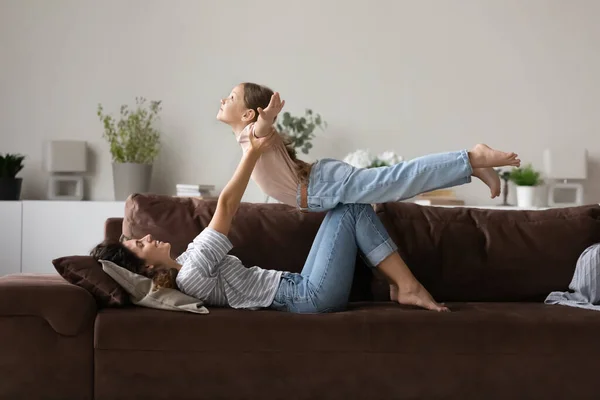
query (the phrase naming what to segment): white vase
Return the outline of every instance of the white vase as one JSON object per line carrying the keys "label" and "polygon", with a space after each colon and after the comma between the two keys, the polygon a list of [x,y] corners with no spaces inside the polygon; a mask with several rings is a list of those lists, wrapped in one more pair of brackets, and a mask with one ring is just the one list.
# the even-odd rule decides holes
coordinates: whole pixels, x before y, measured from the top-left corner
{"label": "white vase", "polygon": [[533,207],[537,205],[537,187],[533,186],[516,186],[517,196],[517,203],[518,207],[525,207],[529,208]]}

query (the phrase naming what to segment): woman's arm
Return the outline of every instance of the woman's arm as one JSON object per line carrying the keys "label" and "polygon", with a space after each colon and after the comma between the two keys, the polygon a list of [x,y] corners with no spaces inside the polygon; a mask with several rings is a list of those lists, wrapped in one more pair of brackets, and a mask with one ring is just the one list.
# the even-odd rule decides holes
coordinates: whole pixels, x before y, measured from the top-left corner
{"label": "woman's arm", "polygon": [[250,137],[250,147],[244,154],[233,176],[223,190],[219,197],[216,210],[207,229],[203,230],[188,247],[185,261],[177,276],[177,285],[181,291],[189,295],[203,300],[207,298],[213,290],[217,282],[220,262],[231,249],[232,245],[227,236],[230,229],[232,220],[238,208],[248,183],[254,167],[262,152],[271,145],[273,136],[262,138]]}
{"label": "woman's arm", "polygon": [[232,220],[238,208],[256,163],[265,149],[270,146],[272,139],[272,135],[262,138],[256,138],[250,135],[250,147],[243,155],[241,160],[234,174],[219,196],[215,213],[209,225],[209,227],[227,236],[230,229]]}

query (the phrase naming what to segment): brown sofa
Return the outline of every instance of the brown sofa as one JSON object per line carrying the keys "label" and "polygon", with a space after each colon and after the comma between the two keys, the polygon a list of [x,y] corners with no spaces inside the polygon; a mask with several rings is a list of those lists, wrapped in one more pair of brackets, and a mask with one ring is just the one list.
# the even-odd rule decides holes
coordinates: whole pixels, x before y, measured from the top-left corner
{"label": "brown sofa", "polygon": [[[527,212],[426,207],[402,203],[376,205],[376,209],[415,275],[439,301],[445,301],[453,313],[435,313],[390,303],[387,283],[377,280],[358,258],[351,301],[348,311],[333,314],[297,315],[273,311],[245,311],[210,307],[208,316],[135,307],[99,307],[92,293],[57,276],[15,275],[0,278],[0,399],[99,399],[598,399],[597,361],[600,356],[600,312],[543,304],[544,297],[552,290],[567,290],[579,254],[588,246],[600,241],[600,207],[596,205],[567,209]],[[301,214],[283,205],[242,204],[230,236],[235,247],[232,252],[247,264],[299,272],[324,214]],[[158,240],[171,240],[177,253],[209,222],[216,203],[137,194],[128,200],[125,219],[108,219],[105,228],[107,237],[138,236],[151,232]]]}

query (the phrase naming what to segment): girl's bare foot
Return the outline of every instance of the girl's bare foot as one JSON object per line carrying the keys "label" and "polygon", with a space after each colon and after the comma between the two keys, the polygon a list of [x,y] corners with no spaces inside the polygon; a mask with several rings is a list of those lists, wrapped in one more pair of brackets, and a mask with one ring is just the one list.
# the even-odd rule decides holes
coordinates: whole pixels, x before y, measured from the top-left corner
{"label": "girl's bare foot", "polygon": [[484,144],[477,144],[472,150],[468,152],[472,169],[481,168],[509,166],[520,166],[520,159],[517,158],[517,154],[513,153],[508,153],[493,149]]}
{"label": "girl's bare foot", "polygon": [[427,290],[420,284],[411,289],[404,289],[400,290],[397,286],[392,284],[390,287],[390,296],[392,301],[396,301],[401,304],[407,305],[411,305],[434,311],[443,312],[449,312],[450,310],[442,304],[435,302]]}
{"label": "girl's bare foot", "polygon": [[479,168],[473,169],[472,175],[478,178],[486,184],[490,188],[491,194],[492,199],[500,195],[501,191],[501,185],[499,176],[493,168],[490,167],[486,168]]}

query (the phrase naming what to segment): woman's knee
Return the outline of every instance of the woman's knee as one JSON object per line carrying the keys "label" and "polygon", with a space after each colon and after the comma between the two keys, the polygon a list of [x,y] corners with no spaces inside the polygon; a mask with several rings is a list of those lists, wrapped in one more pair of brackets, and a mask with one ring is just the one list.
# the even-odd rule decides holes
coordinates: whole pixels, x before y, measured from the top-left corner
{"label": "woman's knee", "polygon": [[596,268],[600,267],[600,243],[597,243],[586,248],[579,258],[578,263],[579,265],[588,267],[592,267]]}

